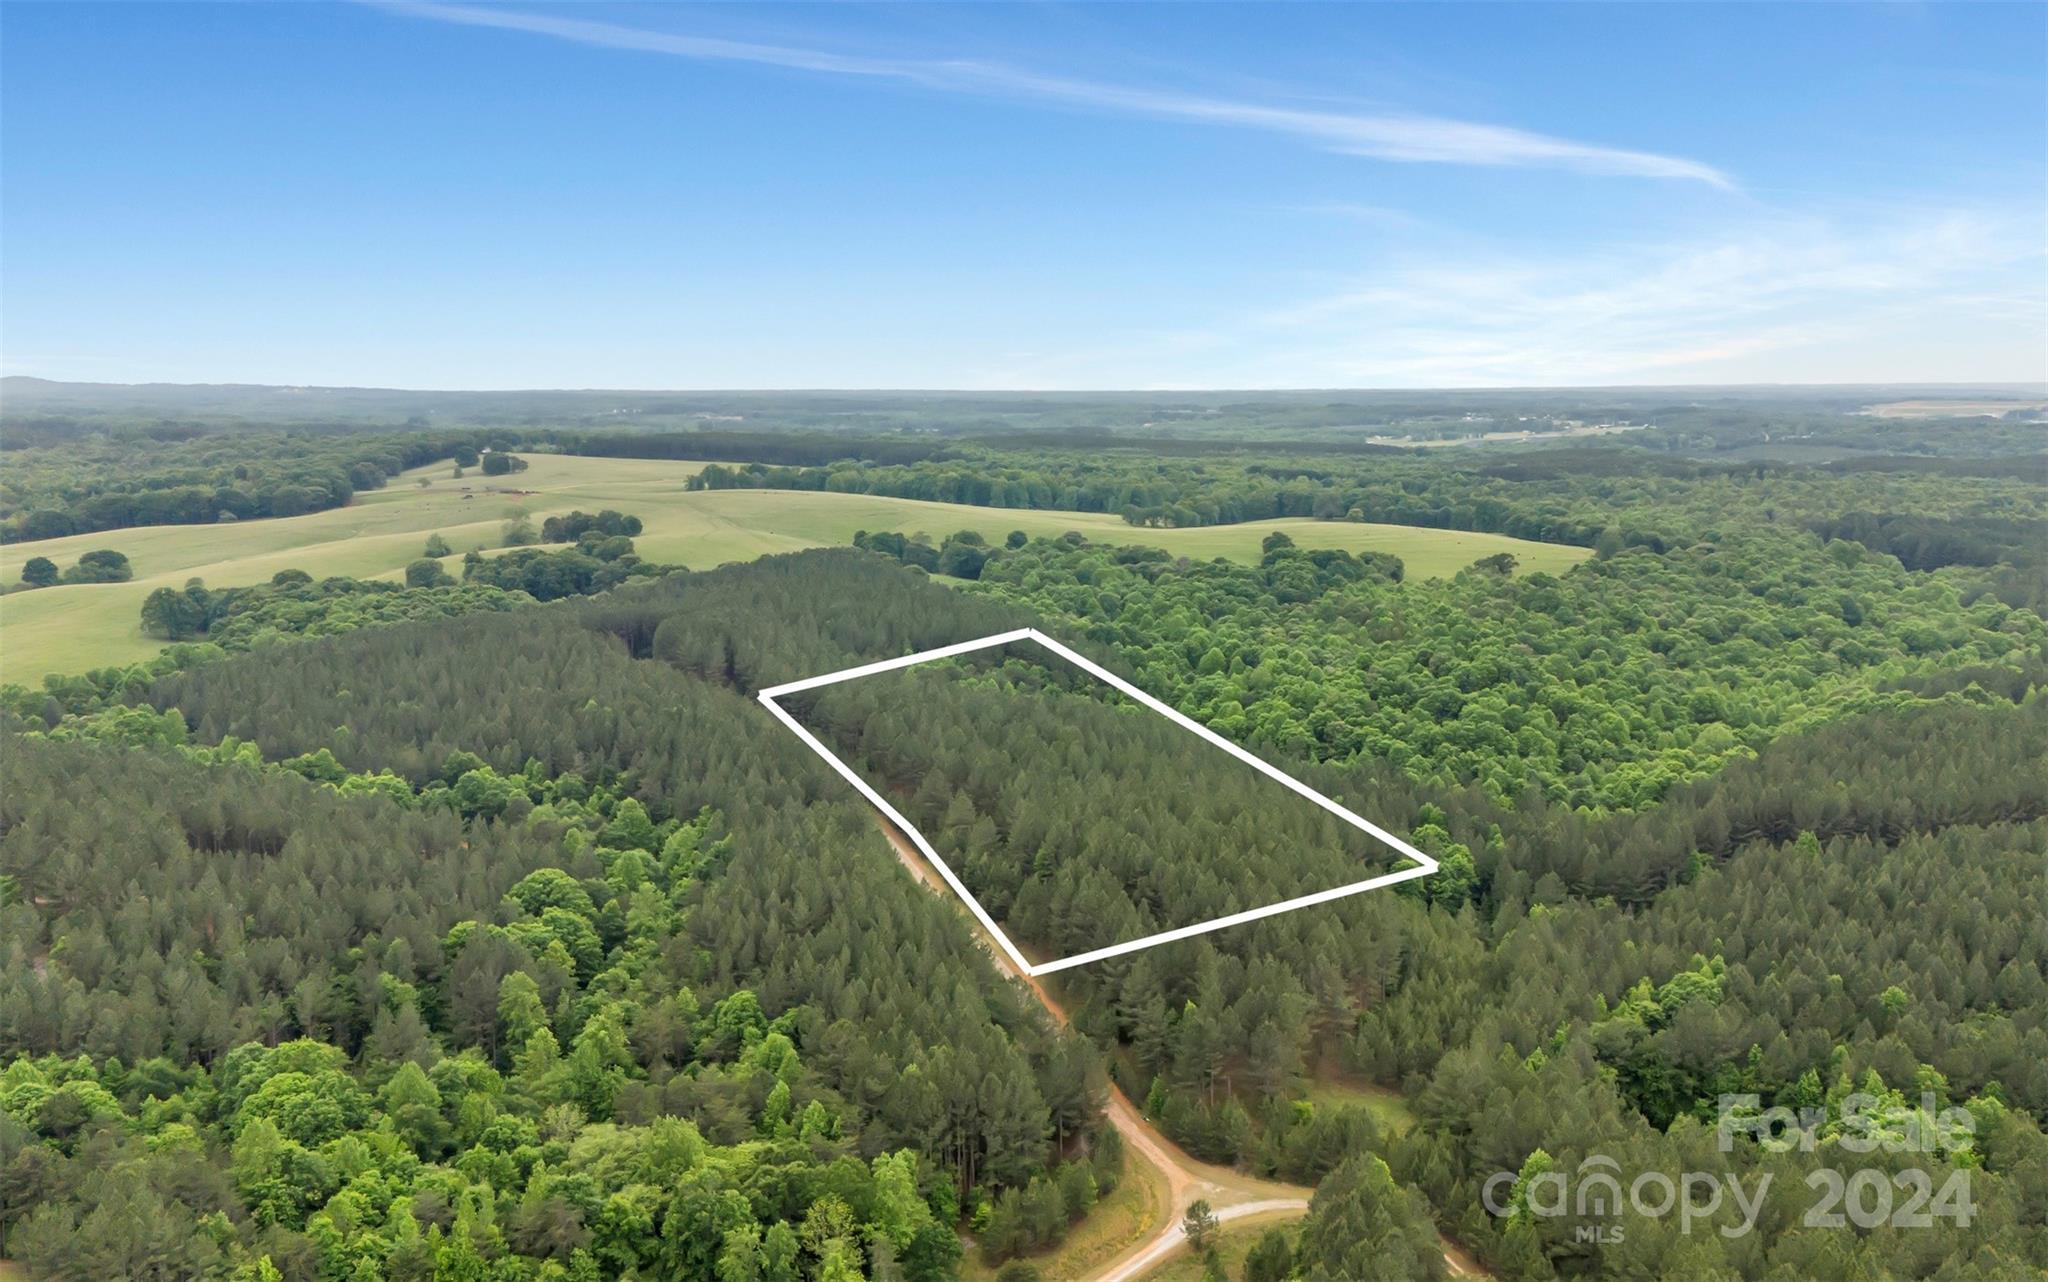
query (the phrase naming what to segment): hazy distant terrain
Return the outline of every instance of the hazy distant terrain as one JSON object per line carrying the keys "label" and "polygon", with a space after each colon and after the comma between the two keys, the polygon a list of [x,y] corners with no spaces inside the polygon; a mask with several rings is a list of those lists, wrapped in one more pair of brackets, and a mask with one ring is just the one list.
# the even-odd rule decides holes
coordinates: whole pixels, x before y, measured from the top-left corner
{"label": "hazy distant terrain", "polygon": [[[282,426],[313,429],[503,426],[646,430],[734,429],[909,433],[962,437],[1101,432],[1121,437],[1344,442],[1359,446],[1393,437],[1427,441],[1552,432],[1615,424],[1660,429],[1632,434],[1633,443],[1656,449],[1711,449],[1726,435],[1810,435],[1837,419],[1881,406],[1913,405],[1915,418],[1942,417],[1946,404],[1963,418],[2038,408],[2048,396],[2044,385],[1889,385],[1418,390],[1094,391],[1083,392],[526,390],[482,391],[223,385],[67,383],[13,375],[0,381],[0,429],[32,420],[63,421],[78,429],[188,421],[227,426]],[[1949,452],[1918,438],[1902,438],[1911,453]]]}

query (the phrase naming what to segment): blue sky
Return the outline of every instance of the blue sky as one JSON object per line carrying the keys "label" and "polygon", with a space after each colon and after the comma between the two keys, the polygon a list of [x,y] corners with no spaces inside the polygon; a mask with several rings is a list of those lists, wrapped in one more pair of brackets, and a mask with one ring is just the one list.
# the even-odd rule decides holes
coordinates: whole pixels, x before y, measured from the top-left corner
{"label": "blue sky", "polygon": [[231,381],[431,387],[1382,387],[1641,383],[2044,380],[2048,371],[2048,7],[2033,5],[1272,5],[117,5],[6,3],[0,29],[0,368],[9,373],[108,381]]}

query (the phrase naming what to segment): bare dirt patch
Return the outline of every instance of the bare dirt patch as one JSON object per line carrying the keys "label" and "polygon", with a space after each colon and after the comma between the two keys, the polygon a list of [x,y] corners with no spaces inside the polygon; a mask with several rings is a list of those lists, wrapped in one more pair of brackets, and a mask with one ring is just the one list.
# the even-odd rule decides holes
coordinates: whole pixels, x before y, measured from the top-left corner
{"label": "bare dirt patch", "polygon": [[2012,400],[1906,400],[1868,406],[1861,412],[1879,418],[1988,417],[2000,417],[2017,409],[2039,413],[2048,410],[2048,401],[2016,399]]}

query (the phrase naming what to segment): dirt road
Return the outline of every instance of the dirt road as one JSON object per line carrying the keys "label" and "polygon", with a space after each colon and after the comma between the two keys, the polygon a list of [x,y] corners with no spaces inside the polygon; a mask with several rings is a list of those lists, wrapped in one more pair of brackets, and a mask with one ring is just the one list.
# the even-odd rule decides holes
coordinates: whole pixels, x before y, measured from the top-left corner
{"label": "dirt road", "polygon": [[[1104,1111],[1130,1151],[1157,1170],[1169,1190],[1165,1223],[1155,1235],[1090,1275],[1085,1282],[1135,1282],[1186,1246],[1181,1222],[1188,1208],[1199,1199],[1207,1201],[1220,1224],[1255,1217],[1291,1218],[1306,1214],[1313,1189],[1249,1177],[1232,1170],[1198,1161],[1175,1145],[1147,1121],[1118,1087],[1111,1083]],[[914,845],[885,818],[876,819],[904,866],[928,888],[957,903],[956,898]],[[990,939],[988,949],[996,966],[1005,974],[1029,987],[1057,1023],[1066,1027],[1069,1016],[1037,978],[1027,975]],[[1452,1276],[1486,1276],[1476,1263],[1450,1243],[1444,1243],[1445,1262]]]}

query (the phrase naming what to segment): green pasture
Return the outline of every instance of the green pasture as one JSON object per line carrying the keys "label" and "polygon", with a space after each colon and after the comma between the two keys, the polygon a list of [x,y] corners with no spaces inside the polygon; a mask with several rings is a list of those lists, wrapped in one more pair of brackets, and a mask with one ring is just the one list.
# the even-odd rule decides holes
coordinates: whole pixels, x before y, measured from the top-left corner
{"label": "green pasture", "polygon": [[1138,529],[1110,515],[975,507],[859,495],[763,490],[689,491],[686,484],[702,463],[535,455],[527,472],[487,478],[474,469],[458,480],[447,463],[419,469],[341,509],[289,518],[200,526],[163,526],[118,530],[0,548],[0,582],[17,583],[24,560],[41,554],[66,569],[84,552],[106,547],[128,555],[136,576],[125,584],[61,586],[0,596],[0,679],[33,684],[46,672],[73,672],[146,658],[161,646],[139,630],[139,604],[157,586],[181,586],[195,576],[215,588],[260,582],[287,568],[315,575],[398,578],[431,533],[440,533],[456,554],[447,564],[457,573],[463,551],[497,547],[504,522],[522,512],[537,522],[549,515],[610,507],[639,516],[646,525],[636,547],[645,559],[702,568],[815,546],[846,544],[858,529],[948,534],[970,528],[996,543],[1014,529],[1036,536],[1078,531],[1092,540],[1147,544],[1196,559],[1256,560],[1265,534],[1282,529],[1301,546],[1389,552],[1402,558],[1411,577],[1443,577],[1493,552],[1512,552],[1523,570],[1563,571],[1588,556],[1588,550],[1482,534],[1385,525],[1289,520],[1178,530]]}

